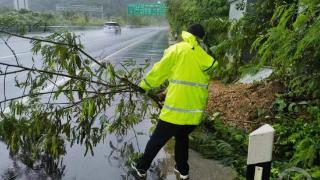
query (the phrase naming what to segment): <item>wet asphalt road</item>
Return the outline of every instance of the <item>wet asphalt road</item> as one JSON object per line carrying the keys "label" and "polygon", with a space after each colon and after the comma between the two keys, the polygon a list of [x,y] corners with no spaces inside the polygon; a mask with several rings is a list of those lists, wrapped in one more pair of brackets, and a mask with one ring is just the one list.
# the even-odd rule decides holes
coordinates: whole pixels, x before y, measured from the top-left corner
{"label": "wet asphalt road", "polygon": [[[112,180],[129,179],[133,179],[125,165],[126,160],[121,150],[126,149],[125,146],[132,146],[136,151],[143,150],[149,138],[151,123],[146,120],[139,124],[134,128],[138,130],[138,142],[135,140],[133,131],[129,131],[125,137],[121,137],[113,135],[108,135],[104,143],[100,143],[94,150],[95,156],[88,155],[84,158],[85,147],[74,145],[71,149],[67,143],[67,153],[63,158],[64,173],[63,179],[78,179],[82,180],[89,179],[108,179]],[[168,45],[168,32],[166,28],[140,28],[138,29],[123,29],[122,34],[105,33],[101,30],[79,31],[75,33],[81,35],[82,42],[85,46],[85,51],[98,59],[104,59],[115,64],[125,60],[132,59],[143,62],[146,58],[154,62],[160,59],[164,50]],[[0,142],[0,179],[7,179],[11,177],[17,177],[14,179],[51,179],[40,170],[33,170],[28,168],[18,160],[10,158],[6,145]],[[11,38],[9,41],[10,46],[13,47],[21,63],[26,66],[31,66],[33,56],[38,67],[41,65],[41,57],[32,55],[30,50],[31,46],[28,40],[16,38]],[[4,83],[2,79],[0,82],[0,101],[4,99],[4,91],[7,98],[15,97],[22,92],[14,86],[14,76],[7,76],[5,84],[7,89],[3,90]],[[0,41],[0,62],[10,63],[15,64],[15,60],[10,51],[4,44],[3,41]],[[156,162],[162,162],[167,156],[165,151],[161,151],[158,155]],[[154,170],[154,173],[150,173],[148,179],[159,179],[159,173]]]}

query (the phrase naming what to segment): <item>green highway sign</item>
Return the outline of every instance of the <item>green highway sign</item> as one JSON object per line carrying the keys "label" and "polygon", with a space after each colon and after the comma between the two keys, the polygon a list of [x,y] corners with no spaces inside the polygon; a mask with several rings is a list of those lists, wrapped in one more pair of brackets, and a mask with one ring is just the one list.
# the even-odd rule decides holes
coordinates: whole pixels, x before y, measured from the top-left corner
{"label": "green highway sign", "polygon": [[138,3],[134,4],[129,4],[128,7],[128,16],[164,16],[166,15],[167,7],[162,3]]}

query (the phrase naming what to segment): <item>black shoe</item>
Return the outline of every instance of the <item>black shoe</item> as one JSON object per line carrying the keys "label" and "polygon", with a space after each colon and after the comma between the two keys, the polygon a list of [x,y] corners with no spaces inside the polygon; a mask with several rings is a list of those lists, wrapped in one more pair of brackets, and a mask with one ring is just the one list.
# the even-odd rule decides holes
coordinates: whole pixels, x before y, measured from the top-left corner
{"label": "black shoe", "polygon": [[188,173],[182,174],[184,173],[180,173],[182,172],[178,170],[177,166],[175,166],[174,171],[180,175],[180,179],[185,180],[189,179],[189,177]]}
{"label": "black shoe", "polygon": [[135,163],[132,163],[131,165],[132,169],[136,172],[138,176],[142,178],[145,177],[146,177],[146,172],[147,171],[143,170],[137,168]]}

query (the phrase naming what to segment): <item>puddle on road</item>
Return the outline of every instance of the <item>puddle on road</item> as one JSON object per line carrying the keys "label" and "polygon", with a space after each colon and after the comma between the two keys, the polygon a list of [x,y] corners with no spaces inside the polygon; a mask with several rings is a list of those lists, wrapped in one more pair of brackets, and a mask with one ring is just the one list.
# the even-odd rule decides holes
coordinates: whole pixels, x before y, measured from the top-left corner
{"label": "puddle on road", "polygon": [[[60,158],[57,163],[45,156],[41,157],[42,161],[36,164],[34,169],[30,169],[20,161],[9,156],[9,153],[4,144],[0,142],[0,179],[36,179],[65,179],[84,180],[89,179],[126,180],[135,179],[131,174],[130,169],[127,165],[128,156],[131,151],[139,152],[143,151],[150,135],[150,129],[152,126],[151,121],[145,120],[134,127],[137,131],[130,130],[126,136],[108,135],[105,140],[94,148],[94,156],[88,155],[84,156],[85,150],[85,146],[75,145],[70,149],[70,144],[66,143],[67,154]],[[168,46],[168,42],[167,31],[161,31],[152,38],[154,39],[149,39],[134,47],[112,58],[112,62],[116,62],[130,58],[143,62],[145,59],[149,59],[153,62],[157,61],[162,55],[163,50]],[[147,180],[170,179],[176,179],[173,173],[172,147],[168,146],[159,152],[148,174]]]}
{"label": "puddle on road", "polygon": [[[75,145],[71,148],[67,148],[67,153],[58,163],[54,163],[48,159],[44,159],[43,164],[39,163],[35,165],[35,169],[31,169],[16,159],[11,159],[7,156],[3,156],[8,154],[2,143],[0,150],[1,156],[1,164],[0,168],[1,172],[1,179],[66,179],[83,180],[90,179],[125,180],[132,180],[136,179],[127,163],[128,158],[132,151],[139,152],[143,151],[150,134],[149,130],[152,125],[147,119],[134,128],[142,131],[137,131],[137,137],[135,137],[135,133],[131,131],[125,136],[108,135],[104,142],[99,144],[94,150],[94,156],[88,155],[84,157],[85,147],[79,145]],[[172,168],[174,163],[172,156],[173,151],[170,144],[158,154],[149,171],[148,174],[147,180],[175,179]]]}

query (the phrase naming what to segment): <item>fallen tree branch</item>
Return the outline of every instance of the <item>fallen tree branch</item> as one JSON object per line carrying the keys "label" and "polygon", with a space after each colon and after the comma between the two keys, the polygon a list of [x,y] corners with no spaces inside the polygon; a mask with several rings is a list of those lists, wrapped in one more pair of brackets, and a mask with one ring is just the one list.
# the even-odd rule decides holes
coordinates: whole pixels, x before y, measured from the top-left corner
{"label": "fallen tree branch", "polygon": [[[66,46],[75,48],[77,50],[87,57],[95,63],[104,68],[107,69],[107,66],[104,64],[100,62],[91,56],[82,49],[75,45],[71,44],[64,43],[52,41],[47,39],[31,37],[29,37],[13,33],[3,30],[0,29],[0,33],[6,34],[12,36],[18,37],[24,39],[28,39],[28,40],[44,42],[53,44]],[[115,74],[115,77],[121,81],[125,82],[127,84],[131,87],[136,91],[142,94],[145,94],[155,102],[160,110],[162,107],[162,105],[158,97],[155,95],[149,93],[145,93],[147,92],[139,86],[132,82],[128,79]],[[80,80],[88,81],[88,79],[85,79],[73,76],[62,74],[61,75],[63,76],[76,79],[78,78]],[[51,72],[47,72],[42,70],[33,70],[35,71],[54,74],[55,75],[59,75],[59,74]],[[102,83],[102,84],[97,82],[91,81],[97,84],[105,85],[107,84]],[[28,68],[31,70],[33,69]]]}

